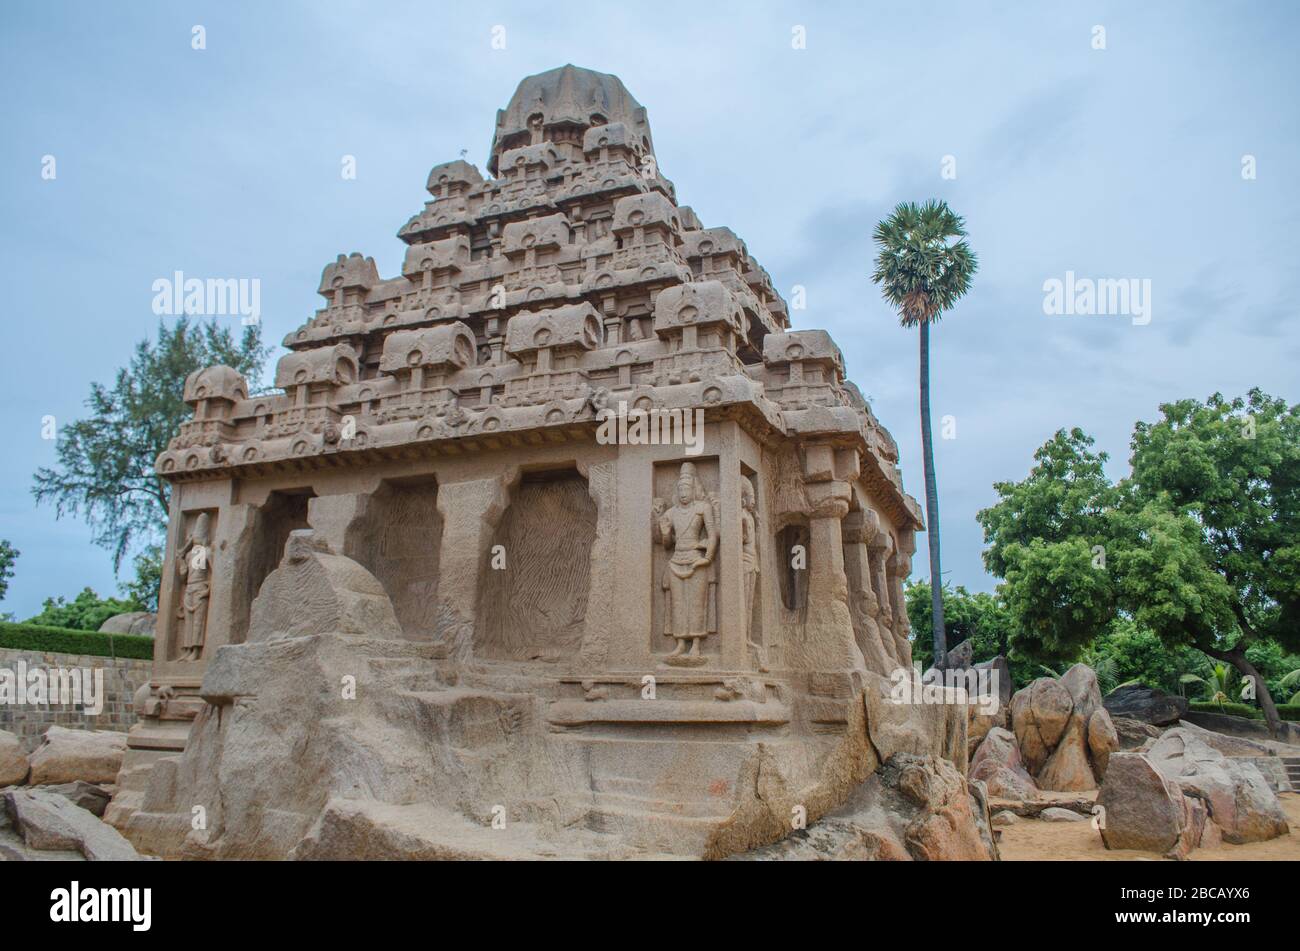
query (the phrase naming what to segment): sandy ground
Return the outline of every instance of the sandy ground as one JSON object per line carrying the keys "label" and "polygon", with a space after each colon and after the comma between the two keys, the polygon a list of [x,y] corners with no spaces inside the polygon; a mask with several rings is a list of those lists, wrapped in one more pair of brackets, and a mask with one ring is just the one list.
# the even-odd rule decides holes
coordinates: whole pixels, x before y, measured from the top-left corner
{"label": "sandy ground", "polygon": [[[1056,822],[1021,818],[1012,825],[999,827],[1002,835],[999,845],[1002,859],[1011,861],[1030,860],[1077,861],[1164,860],[1158,853],[1131,850],[1108,850],[1103,845],[1100,832],[1094,830],[1090,821]],[[1273,861],[1300,860],[1300,793],[1281,793],[1279,798],[1291,827],[1291,833],[1268,841],[1243,845],[1223,844],[1217,848],[1192,850],[1190,861],[1250,860]]]}

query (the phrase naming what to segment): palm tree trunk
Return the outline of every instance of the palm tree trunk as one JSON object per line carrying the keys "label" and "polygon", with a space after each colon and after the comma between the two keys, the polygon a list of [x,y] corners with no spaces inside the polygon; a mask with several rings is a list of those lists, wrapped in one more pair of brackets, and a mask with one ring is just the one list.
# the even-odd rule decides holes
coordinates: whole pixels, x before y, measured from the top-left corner
{"label": "palm tree trunk", "polygon": [[947,653],[943,605],[940,554],[937,484],[934,467],[930,405],[929,357],[929,322],[923,320],[920,325],[920,409],[926,503],[926,519],[929,556],[934,658],[933,665],[936,669],[943,669]]}

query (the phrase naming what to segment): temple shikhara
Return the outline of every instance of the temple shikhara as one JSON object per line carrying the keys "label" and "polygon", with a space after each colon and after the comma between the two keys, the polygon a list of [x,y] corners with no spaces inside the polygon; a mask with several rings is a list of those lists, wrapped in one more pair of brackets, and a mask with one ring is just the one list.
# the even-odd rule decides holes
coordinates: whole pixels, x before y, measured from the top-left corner
{"label": "temple shikhara", "polygon": [[[767,273],[731,229],[701,223],[657,165],[647,113],[615,76],[567,66],[524,79],[498,116],[486,172],[460,160],[432,168],[427,201],[397,232],[407,249],[400,274],[384,277],[362,253],[340,255],[322,270],[319,311],[285,339],[271,395],[253,395],[238,372],[218,365],[191,375],[184,392],[195,413],[156,462],[172,493],[153,680],[136,700],[141,715],[108,819],[142,850],[173,857],[723,856],[780,841],[801,808],[810,820],[838,807],[895,750],[966,762],[965,708],[889,706],[888,675],[912,664],[902,590],[922,520],[901,482],[896,444],[846,375],[842,354],[825,330],[797,329]],[[699,420],[698,441],[631,438],[640,419],[669,419],[674,434]]]}

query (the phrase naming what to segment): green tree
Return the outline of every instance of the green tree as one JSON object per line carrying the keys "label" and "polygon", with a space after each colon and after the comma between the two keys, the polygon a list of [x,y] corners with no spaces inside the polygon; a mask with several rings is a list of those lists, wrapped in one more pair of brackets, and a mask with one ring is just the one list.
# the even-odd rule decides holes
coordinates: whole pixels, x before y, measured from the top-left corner
{"label": "green tree", "polygon": [[153,544],[136,554],[134,561],[135,578],[120,585],[121,592],[129,599],[141,605],[140,610],[156,612],[158,603],[162,571],[163,549],[161,545]]}
{"label": "green tree", "polygon": [[1112,486],[1102,470],[1105,455],[1091,453],[1092,440],[1077,430],[1059,433],[1034,455],[1039,463],[1024,482],[995,485],[1001,501],[978,514],[987,541],[986,566],[1005,580],[1002,590],[1019,628],[1042,641],[1036,648],[1047,656],[1076,654],[1122,616],[1154,634],[1167,649],[1189,647],[1230,665],[1251,681],[1269,727],[1276,736],[1281,726],[1268,683],[1251,658],[1268,641],[1293,652],[1300,643],[1300,410],[1254,389],[1244,398],[1228,400],[1217,393],[1204,402],[1189,399],[1161,405],[1161,420],[1137,423],[1132,440],[1131,476]]}
{"label": "green tree", "polygon": [[26,623],[88,631],[96,631],[109,618],[118,614],[142,610],[142,606],[135,601],[100,597],[93,589],[86,587],[70,603],[62,597],[45,599],[42,612],[28,619]]}
{"label": "green tree", "polygon": [[[1033,678],[1035,666],[1010,653],[1010,645],[1013,622],[1009,610],[997,595],[985,592],[970,592],[960,585],[953,588],[946,586],[943,597],[945,629],[954,645],[971,640],[973,659],[977,662],[987,661],[1000,654],[1007,657],[1015,682],[1022,683]],[[916,581],[906,585],[904,590],[906,607],[912,628],[913,659],[925,668],[932,665],[933,653],[931,597],[928,581]]]}
{"label": "green tree", "polygon": [[6,540],[0,540],[0,601],[7,595],[8,581],[14,574],[14,565],[20,553]]}
{"label": "green tree", "polygon": [[229,329],[214,322],[195,325],[184,319],[159,324],[156,341],[140,341],[128,367],[119,370],[111,388],[94,382],[86,402],[89,416],[61,427],[56,449],[57,466],[37,469],[32,490],[37,502],[51,502],[57,515],[81,515],[92,529],[92,541],[112,550],[115,570],[135,540],[156,542],[168,520],[169,485],[155,474],[153,463],[192,412],[182,399],[185,379],[194,370],[220,364],[231,366],[251,380],[257,377],[267,354],[257,325],[246,326],[238,342]]}
{"label": "green tree", "polygon": [[922,205],[901,202],[889,217],[878,223],[872,237],[879,248],[871,281],[879,285],[887,302],[897,310],[902,327],[919,327],[919,391],[932,604],[933,655],[938,666],[942,666],[946,652],[937,486],[934,466],[930,406],[930,328],[968,292],[978,267],[977,257],[965,240],[964,219],[950,210],[945,202],[933,199]]}

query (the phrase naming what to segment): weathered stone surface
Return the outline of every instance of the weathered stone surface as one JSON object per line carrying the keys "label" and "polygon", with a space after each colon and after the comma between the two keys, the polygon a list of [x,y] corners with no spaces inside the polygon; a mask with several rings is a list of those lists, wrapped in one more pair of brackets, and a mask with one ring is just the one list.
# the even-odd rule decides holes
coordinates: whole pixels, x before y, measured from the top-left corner
{"label": "weathered stone surface", "polygon": [[1105,708],[1099,706],[1093,712],[1088,721],[1087,734],[1088,746],[1092,760],[1094,772],[1098,781],[1103,779],[1110,754],[1120,749],[1119,737],[1111,718]]}
{"label": "weathered stone surface", "polygon": [[992,825],[997,827],[1013,825],[1020,821],[1019,817],[1013,812],[1009,810],[1002,810],[993,815],[992,820]]}
{"label": "weathered stone surface", "polygon": [[354,560],[333,553],[325,542],[310,530],[298,530],[290,534],[281,564],[268,576],[252,606],[251,638],[274,639],[328,632],[383,638],[400,638],[401,631],[391,603],[379,581]]}
{"label": "weathered stone surface", "polygon": [[1060,791],[1084,791],[1097,788],[1097,783],[1088,756],[1087,730],[1083,719],[1072,715],[1062,736],[1046,763],[1035,777],[1040,789]]}
{"label": "weathered stone surface", "polygon": [[[1207,745],[1229,757],[1264,757],[1273,755],[1273,748],[1245,737],[1234,736],[1216,732],[1185,720],[1177,721],[1176,727],[1191,734]],[[1161,734],[1157,731],[1154,735],[1157,737]]]}
{"label": "weathered stone surface", "polygon": [[1108,849],[1135,849],[1184,857],[1200,840],[1192,840],[1196,832],[1193,811],[1178,785],[1162,775],[1143,753],[1113,753],[1096,803],[1102,807],[1102,838]]}
{"label": "weathered stone surface", "polygon": [[1064,822],[1087,821],[1088,817],[1072,810],[1058,807],[1049,807],[1040,812],[1038,818],[1045,821],[1052,822]]}
{"label": "weathered stone surface", "polygon": [[1031,799],[1038,795],[1038,788],[1033,779],[1023,768],[1019,748],[1014,734],[1004,728],[992,728],[971,760],[970,779],[984,782],[990,796],[1005,799]]}
{"label": "weathered stone surface", "polygon": [[1129,717],[1117,716],[1111,716],[1111,722],[1117,734],[1121,750],[1130,751],[1143,747],[1148,741],[1159,737],[1162,732],[1161,728],[1149,723]]}
{"label": "weathered stone surface", "polygon": [[31,768],[29,783],[34,786],[78,782],[109,784],[115,782],[127,744],[126,734],[108,731],[71,730],[53,726],[47,730],[42,743],[30,757]]}
{"label": "weathered stone surface", "polygon": [[112,797],[111,793],[103,787],[82,781],[53,785],[47,785],[33,788],[45,793],[50,793],[62,796],[74,804],[98,817],[102,817]]}
{"label": "weathered stone surface", "polygon": [[999,858],[992,834],[993,822],[978,784],[968,785],[949,762],[900,752],[890,759],[840,807],[808,827],[805,831],[736,858],[760,860],[908,860],[927,861],[960,860],[987,861]]}
{"label": "weathered stone surface", "polygon": [[1188,710],[1188,702],[1185,698],[1172,695],[1158,689],[1139,685],[1118,687],[1104,698],[1104,705],[1112,717],[1122,717],[1134,719],[1158,726],[1176,723]]}
{"label": "weathered stone surface", "polygon": [[138,635],[154,637],[157,618],[156,612],[129,612],[113,616],[105,620],[99,629],[101,633]]}
{"label": "weathered stone surface", "polygon": [[6,731],[0,731],[0,787],[21,784],[26,780],[30,767],[28,758],[18,737]]}
{"label": "weathered stone surface", "polygon": [[1073,702],[1068,691],[1053,678],[1045,677],[1034,681],[1013,696],[1011,708],[1012,727],[1018,741],[1022,757],[1028,771],[1035,775],[1042,769],[1065,730],[1073,707]]}
{"label": "weathered stone surface", "polygon": [[44,851],[76,851],[90,861],[113,861],[136,860],[141,858],[131,844],[114,829],[89,812],[75,805],[62,795],[37,788],[8,790],[3,794],[4,804],[16,832],[22,835],[27,848]]}
{"label": "weathered stone surface", "polygon": [[1289,832],[1286,817],[1276,796],[1257,768],[1247,760],[1228,758],[1205,742],[1200,734],[1179,728],[1166,731],[1144,755],[1165,778],[1177,784],[1184,794],[1204,801],[1208,807],[1210,819],[1220,828],[1224,841],[1236,844],[1270,839]]}

